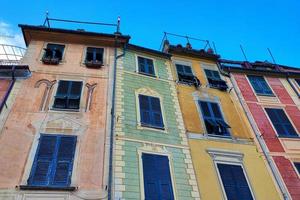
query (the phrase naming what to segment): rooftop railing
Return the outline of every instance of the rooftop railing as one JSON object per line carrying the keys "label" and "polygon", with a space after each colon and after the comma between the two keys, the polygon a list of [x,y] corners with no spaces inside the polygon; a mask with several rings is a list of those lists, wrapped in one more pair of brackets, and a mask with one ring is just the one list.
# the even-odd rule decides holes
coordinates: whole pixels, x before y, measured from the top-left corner
{"label": "rooftop railing", "polygon": [[13,65],[20,64],[20,62],[23,57],[25,53],[26,49],[21,47],[12,45],[4,44],[0,44],[0,65]]}

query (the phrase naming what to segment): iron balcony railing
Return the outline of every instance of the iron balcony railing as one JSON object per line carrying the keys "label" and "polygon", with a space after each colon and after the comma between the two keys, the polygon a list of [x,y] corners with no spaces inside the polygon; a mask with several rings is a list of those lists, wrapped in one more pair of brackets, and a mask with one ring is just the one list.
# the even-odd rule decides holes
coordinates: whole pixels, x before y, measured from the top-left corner
{"label": "iron balcony railing", "polygon": [[12,45],[4,44],[0,44],[0,65],[13,65],[20,64],[20,62],[24,55],[26,51],[26,49],[24,48]]}

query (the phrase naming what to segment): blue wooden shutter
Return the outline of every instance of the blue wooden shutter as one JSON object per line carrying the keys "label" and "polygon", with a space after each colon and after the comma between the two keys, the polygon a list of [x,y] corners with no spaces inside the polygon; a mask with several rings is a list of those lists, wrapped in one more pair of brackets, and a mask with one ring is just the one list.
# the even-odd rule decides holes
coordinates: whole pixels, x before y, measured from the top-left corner
{"label": "blue wooden shutter", "polygon": [[144,61],[144,58],[142,57],[138,57],[138,62],[139,72],[146,73],[146,65]]}
{"label": "blue wooden shutter", "polygon": [[250,190],[245,176],[243,170],[241,166],[226,164],[219,164],[221,163],[217,164],[217,165],[225,191],[228,200],[253,200],[253,198]]}
{"label": "blue wooden shutter", "polygon": [[53,136],[51,136],[41,135],[39,143],[33,164],[30,176],[28,181],[28,185],[40,186],[44,186],[49,184],[50,179],[51,175],[51,169],[53,165],[53,162],[55,154],[55,149],[57,141],[57,137]]}
{"label": "blue wooden shutter", "polygon": [[161,109],[160,103],[160,99],[156,97],[150,97],[151,103],[151,110],[152,118],[151,116],[152,121],[152,125],[155,125],[153,126],[163,128],[164,124],[163,126],[163,119]]}
{"label": "blue wooden shutter", "polygon": [[143,95],[139,95],[140,114],[141,119],[141,123],[144,124],[151,124],[151,120],[150,103],[150,98],[147,96]]}
{"label": "blue wooden shutter", "polygon": [[81,93],[82,89],[82,82],[80,81],[70,81],[70,83],[68,95],[68,108],[71,109],[79,109]]}
{"label": "blue wooden shutter", "polygon": [[146,64],[147,68],[147,73],[153,75],[154,75],[154,69],[153,60],[149,59],[145,59]]}
{"label": "blue wooden shutter", "polygon": [[77,137],[75,136],[61,136],[60,139],[57,152],[56,163],[55,169],[53,171],[53,183],[51,184],[58,186],[66,186],[70,185],[73,165],[74,153],[75,153],[76,141]]}
{"label": "blue wooden shutter", "polygon": [[248,75],[248,78],[253,88],[257,94],[269,95],[273,95],[273,93],[266,81],[262,76],[260,76]]}
{"label": "blue wooden shutter", "polygon": [[298,174],[300,174],[300,163],[294,163],[295,166],[297,170]]}
{"label": "blue wooden shutter", "polygon": [[54,107],[57,108],[63,109],[67,107],[67,99],[68,97],[69,83],[70,85],[69,81],[60,80],[58,84],[58,86],[56,94],[54,103]]}
{"label": "blue wooden shutter", "polygon": [[265,109],[274,127],[275,127],[276,131],[279,136],[290,136],[294,137],[298,136],[298,135],[290,122],[288,118],[282,109],[279,109],[267,108]]}
{"label": "blue wooden shutter", "polygon": [[261,94],[263,94],[263,89],[262,89],[260,84],[259,83],[259,77],[255,76],[250,76],[249,74],[248,78],[252,86],[256,93]]}
{"label": "blue wooden shutter", "polygon": [[174,198],[172,185],[169,166],[169,160],[167,156],[156,155],[152,154],[148,154],[142,153],[143,166],[144,182],[145,200],[173,200]]}

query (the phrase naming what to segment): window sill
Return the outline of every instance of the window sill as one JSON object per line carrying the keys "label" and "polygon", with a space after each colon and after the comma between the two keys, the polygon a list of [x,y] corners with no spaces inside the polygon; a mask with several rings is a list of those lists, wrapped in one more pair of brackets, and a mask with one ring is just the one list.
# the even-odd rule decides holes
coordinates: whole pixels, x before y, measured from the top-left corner
{"label": "window sill", "polygon": [[71,112],[80,112],[80,109],[63,109],[55,108],[51,108],[52,111],[58,111]]}
{"label": "window sill", "polygon": [[36,186],[24,185],[20,185],[16,187],[20,189],[21,190],[37,190],[54,191],[74,191],[78,189],[78,187],[70,186]]}
{"label": "window sill", "polygon": [[160,128],[144,125],[138,124],[137,127],[138,130],[153,131],[163,133],[167,133],[167,128],[163,127],[164,128]]}
{"label": "window sill", "polygon": [[141,72],[137,72],[138,74],[151,77],[156,78],[157,78],[157,76],[153,74],[150,74]]}
{"label": "window sill", "polygon": [[294,139],[299,139],[299,136],[282,136],[278,135],[278,138],[282,138],[285,139],[283,138]]}
{"label": "window sill", "polygon": [[277,97],[273,94],[264,94],[256,93],[257,96],[272,97]]}
{"label": "window sill", "polygon": [[207,134],[208,137],[221,138],[228,139],[232,139],[231,135],[223,135],[211,134]]}

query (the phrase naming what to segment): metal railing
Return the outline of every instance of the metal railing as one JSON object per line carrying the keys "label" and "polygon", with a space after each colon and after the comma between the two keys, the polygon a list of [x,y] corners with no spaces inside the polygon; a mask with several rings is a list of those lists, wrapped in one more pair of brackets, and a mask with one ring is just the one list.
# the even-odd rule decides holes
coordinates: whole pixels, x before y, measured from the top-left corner
{"label": "metal railing", "polygon": [[21,47],[12,45],[4,44],[0,44],[0,65],[14,65],[19,64],[24,55],[26,51],[26,49]]}

